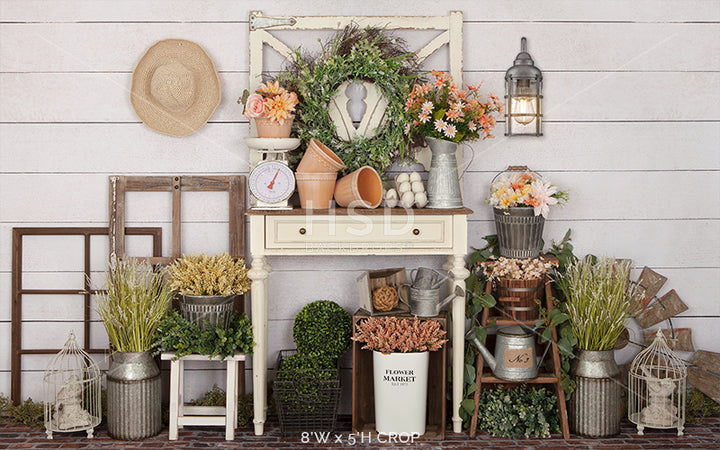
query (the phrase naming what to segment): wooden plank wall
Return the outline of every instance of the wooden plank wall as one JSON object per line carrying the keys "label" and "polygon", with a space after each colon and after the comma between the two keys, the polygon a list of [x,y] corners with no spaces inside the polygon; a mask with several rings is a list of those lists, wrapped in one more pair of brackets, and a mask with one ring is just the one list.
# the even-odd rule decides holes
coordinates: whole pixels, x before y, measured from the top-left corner
{"label": "wooden plank wall", "polygon": [[[470,218],[469,245],[482,246],[481,236],[494,233],[490,209],[483,203],[491,177],[510,164],[526,164],[551,178],[558,186],[571,189],[570,205],[552,212],[545,233],[546,240],[558,239],[571,227],[577,252],[632,258],[637,269],[647,265],[670,279],[661,293],[673,288],[690,307],[673,324],[694,329],[695,348],[719,352],[720,302],[720,89],[720,1],[657,0],[578,2],[568,0],[528,2],[400,0],[373,4],[324,0],[222,2],[205,0],[122,1],[96,0],[0,1],[0,392],[10,392],[10,230],[17,226],[107,226],[108,175],[209,174],[248,174],[246,151],[242,141],[249,129],[236,100],[248,83],[248,12],[259,8],[267,15],[445,15],[450,10],[464,11],[465,82],[484,82],[484,90],[503,95],[503,75],[519,50],[520,36],[528,36],[530,52],[545,75],[546,122],[544,138],[503,139],[500,123],[497,138],[473,145],[476,157],[465,179],[466,205],[476,211]],[[223,100],[208,125],[188,138],[172,138],[152,132],[137,119],[130,105],[128,91],[134,66],[148,46],[163,38],[184,38],[198,42],[210,53],[220,71]],[[306,257],[270,258],[274,270],[270,279],[270,362],[281,348],[290,348],[292,317],[309,301],[329,297],[353,311],[357,304],[355,280],[362,270],[389,267],[440,266],[438,258]],[[226,194],[196,193],[185,198],[184,250],[214,252],[227,247]],[[70,239],[34,242],[26,249],[26,280],[44,287],[63,287],[77,282],[78,246]],[[79,329],[78,311],[70,299],[40,298],[27,302],[23,337],[28,346],[42,347],[48,339],[64,339],[69,328]],[[165,226],[165,253],[169,252],[169,194],[129,195],[128,226]],[[24,396],[41,397],[41,376],[46,360],[25,360]],[[199,395],[215,382],[223,384],[220,373],[198,368],[197,375],[188,379],[189,396]],[[95,247],[93,270],[102,271],[107,246],[104,241]],[[315,46],[317,34],[300,34],[292,42]],[[442,55],[429,59],[428,68],[445,69]],[[105,340],[100,324],[93,327],[93,339]],[[349,381],[350,358],[343,362],[345,381]],[[433,37],[407,36],[411,45]],[[269,55],[269,67],[277,69],[281,61]],[[632,358],[635,348],[618,355],[621,360]]]}

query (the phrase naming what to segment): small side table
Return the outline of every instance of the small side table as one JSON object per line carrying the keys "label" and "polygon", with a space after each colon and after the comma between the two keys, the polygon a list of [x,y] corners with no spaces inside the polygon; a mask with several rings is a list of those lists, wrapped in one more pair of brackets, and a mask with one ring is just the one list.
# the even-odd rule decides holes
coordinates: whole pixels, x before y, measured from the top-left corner
{"label": "small side table", "polygon": [[185,406],[183,393],[184,387],[184,361],[223,361],[219,356],[209,359],[208,355],[192,354],[175,359],[175,353],[161,353],[161,360],[170,360],[171,367],[170,380],[170,396],[169,440],[178,440],[178,429],[188,425],[213,426],[225,426],[225,440],[234,440],[234,432],[237,422],[237,410],[238,394],[237,390],[238,378],[238,362],[245,361],[246,357],[245,353],[237,353],[224,359],[226,366],[226,407],[208,406]]}

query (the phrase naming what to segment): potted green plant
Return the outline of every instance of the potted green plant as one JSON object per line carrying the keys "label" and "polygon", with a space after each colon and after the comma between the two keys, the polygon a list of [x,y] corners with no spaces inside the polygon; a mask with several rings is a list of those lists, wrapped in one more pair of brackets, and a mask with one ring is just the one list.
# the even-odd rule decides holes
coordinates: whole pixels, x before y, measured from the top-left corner
{"label": "potted green plant", "polygon": [[150,352],[154,334],[160,322],[170,307],[172,295],[163,272],[155,270],[147,263],[131,259],[126,261],[113,260],[109,265],[105,278],[106,290],[98,287],[96,297],[97,305],[113,350],[112,359],[107,375],[107,410],[108,434],[119,439],[141,439],[158,434],[162,428],[161,413],[161,386],[160,371]]}
{"label": "potted green plant", "polygon": [[373,316],[356,323],[353,340],[366,344],[361,348],[373,350],[373,372],[376,428],[379,433],[404,433],[421,435],[425,434],[429,357],[429,352],[439,350],[447,342],[446,331],[442,329],[439,322],[431,319],[405,318],[394,316]]}
{"label": "potted green plant", "polygon": [[567,312],[573,333],[577,339],[578,355],[570,374],[577,387],[570,401],[570,422],[577,434],[593,437],[603,437],[620,433],[621,405],[623,383],[614,356],[614,346],[629,319],[630,300],[634,290],[629,278],[631,264],[630,260],[618,260],[608,257],[597,258],[589,256],[568,266],[563,277],[556,282],[566,299]]}
{"label": "potted green plant", "polygon": [[250,289],[251,282],[247,275],[248,270],[243,259],[234,260],[229,254],[223,253],[218,255],[208,256],[204,254],[194,255],[184,255],[168,267],[170,286],[173,292],[179,295],[179,303],[182,314],[186,319],[207,329],[211,329],[218,325],[227,329],[232,313],[233,303],[237,295],[242,295]]}

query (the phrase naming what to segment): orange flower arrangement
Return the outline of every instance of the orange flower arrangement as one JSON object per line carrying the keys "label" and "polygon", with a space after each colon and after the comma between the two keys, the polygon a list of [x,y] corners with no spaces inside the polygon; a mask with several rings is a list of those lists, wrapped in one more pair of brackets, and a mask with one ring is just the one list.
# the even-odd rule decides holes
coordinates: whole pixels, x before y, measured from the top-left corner
{"label": "orange flower arrangement", "polygon": [[371,317],[366,320],[362,320],[355,325],[355,335],[351,340],[365,344],[362,348],[380,352],[386,354],[397,352],[414,352],[437,351],[449,340],[443,338],[447,332],[441,329],[440,323],[435,320],[421,320],[416,317],[412,318],[400,318],[392,316]]}
{"label": "orange flower arrangement", "polygon": [[285,120],[291,118],[298,101],[297,95],[293,92],[288,91],[280,85],[277,80],[273,82],[268,81],[264,83],[252,94],[245,90],[242,97],[238,100],[238,104],[245,104],[244,114],[248,119],[257,118],[268,118],[273,121],[283,124]]}

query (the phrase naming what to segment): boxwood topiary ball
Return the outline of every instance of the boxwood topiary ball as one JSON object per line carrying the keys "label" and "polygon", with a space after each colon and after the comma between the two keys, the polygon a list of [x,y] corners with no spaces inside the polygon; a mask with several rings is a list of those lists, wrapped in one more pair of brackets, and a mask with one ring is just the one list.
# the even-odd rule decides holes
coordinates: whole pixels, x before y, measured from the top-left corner
{"label": "boxwood topiary ball", "polygon": [[323,300],[318,300],[307,305],[298,313],[295,319],[293,329],[293,338],[299,351],[305,354],[323,354],[335,359],[341,357],[351,346],[352,320],[350,315],[339,305],[333,301]]}

